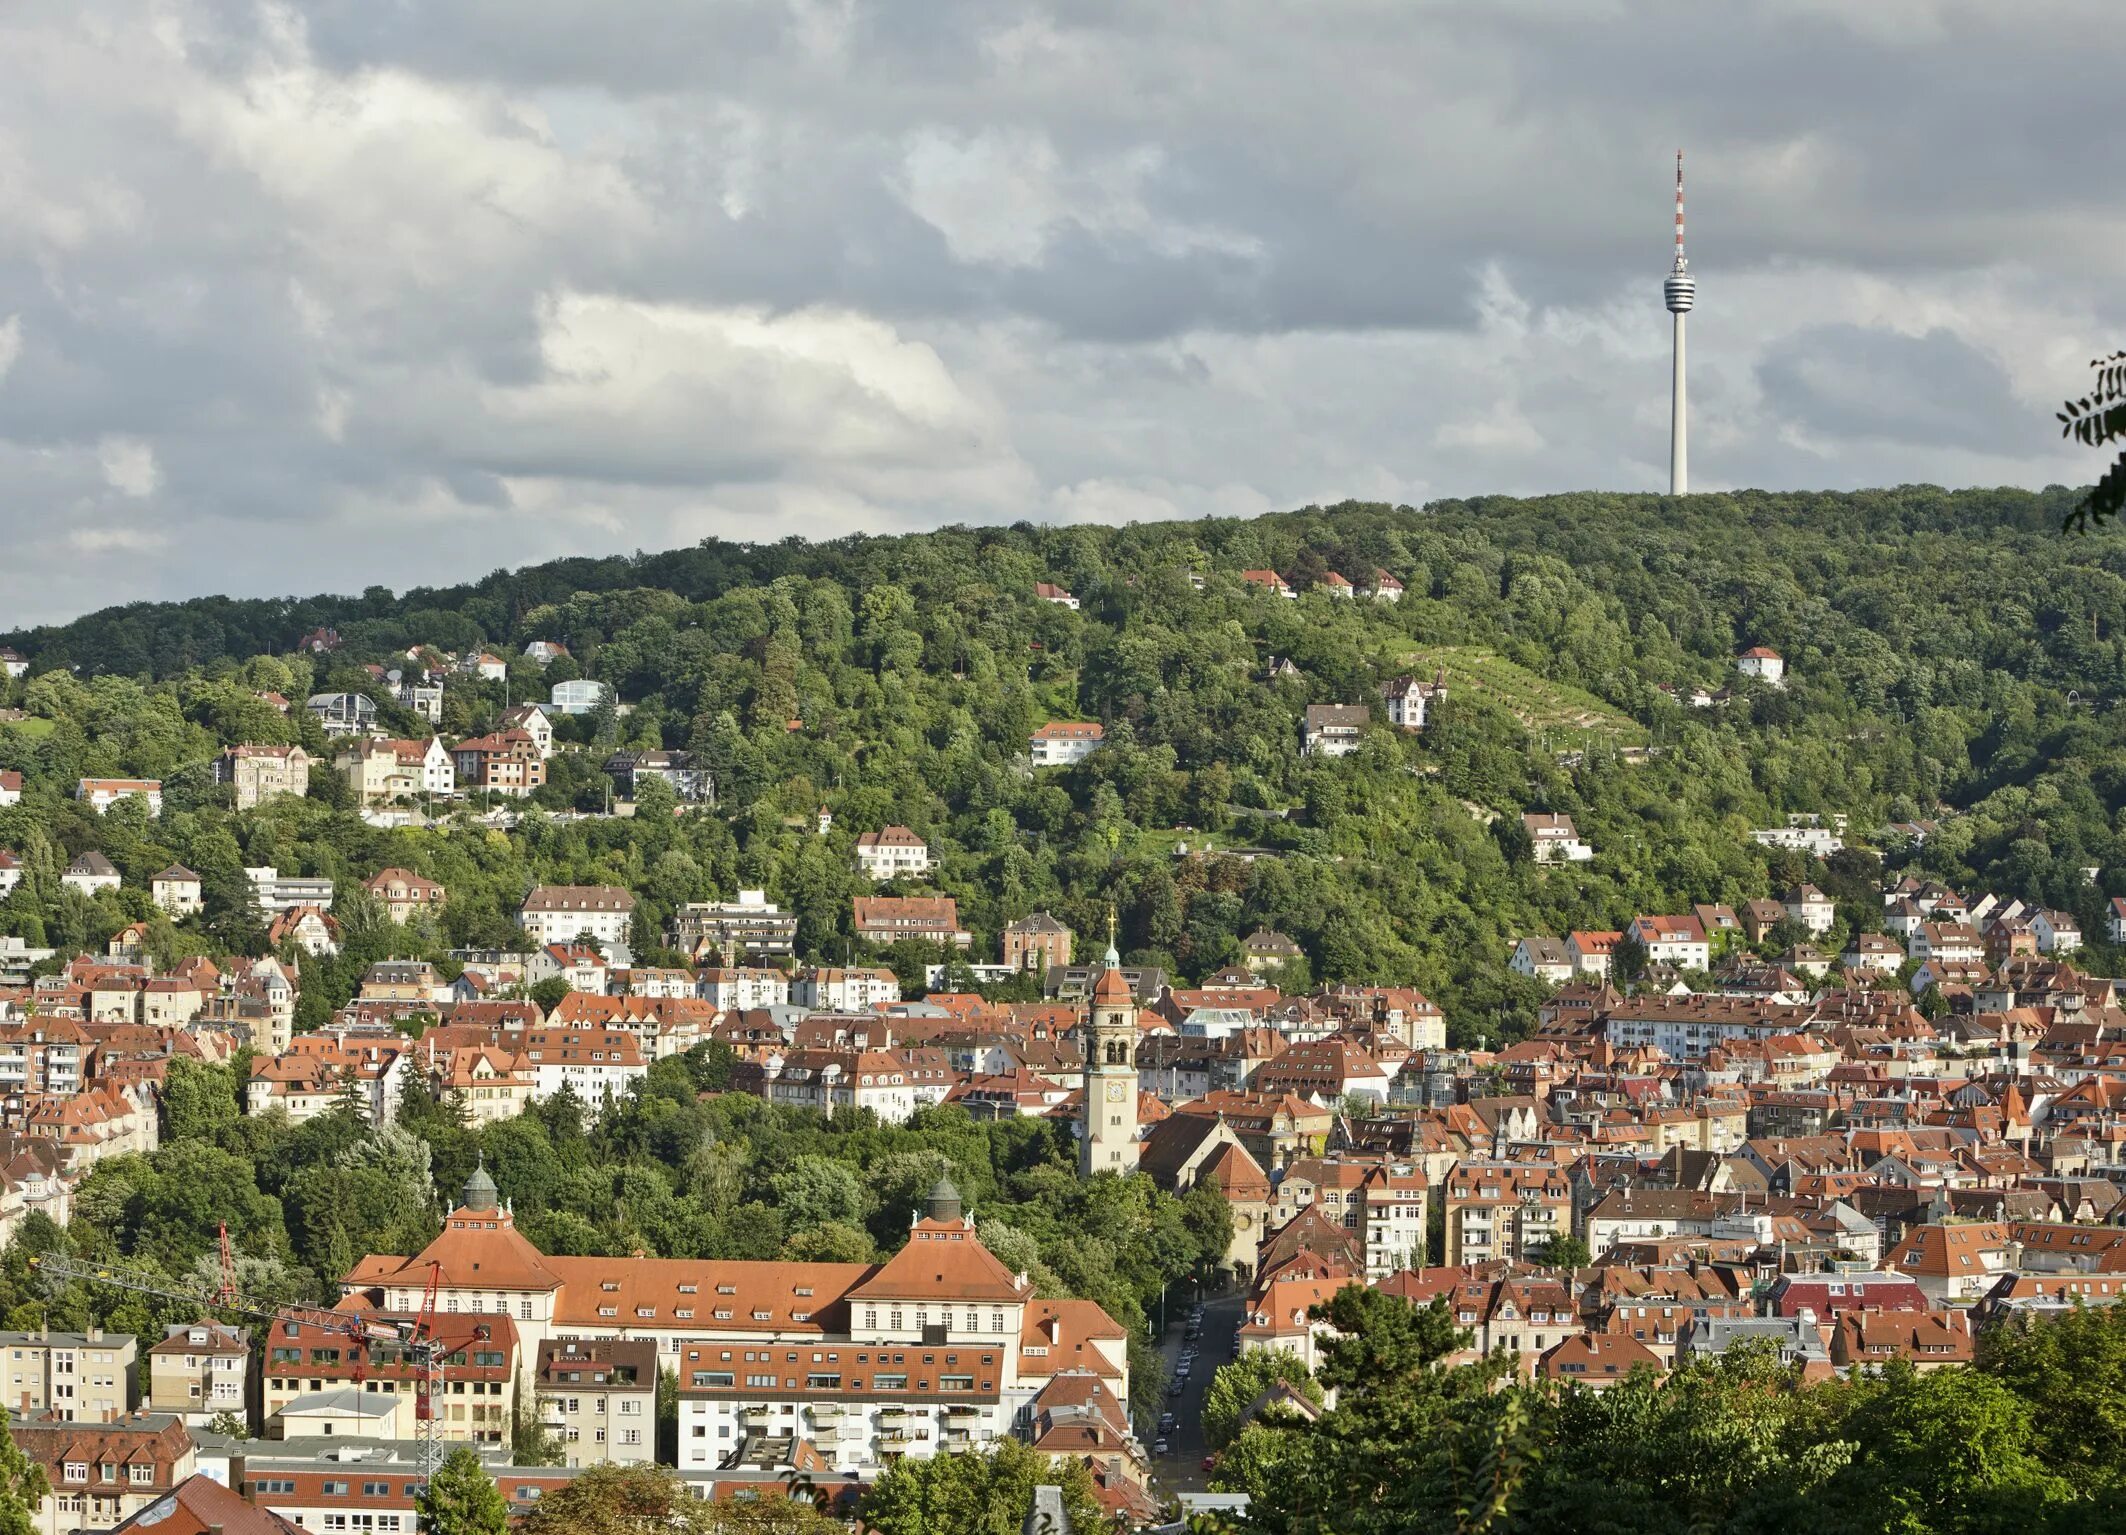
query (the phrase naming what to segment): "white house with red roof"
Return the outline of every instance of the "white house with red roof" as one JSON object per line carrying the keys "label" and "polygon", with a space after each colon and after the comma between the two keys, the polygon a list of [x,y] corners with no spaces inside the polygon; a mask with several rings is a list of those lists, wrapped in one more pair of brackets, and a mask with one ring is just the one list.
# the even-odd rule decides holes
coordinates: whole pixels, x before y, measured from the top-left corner
{"label": "white house with red roof", "polygon": [[1104,740],[1104,728],[1100,722],[1050,721],[1031,732],[1028,739],[1030,759],[1034,767],[1069,766],[1083,760],[1101,747]]}
{"label": "white house with red roof", "polygon": [[1782,687],[1786,663],[1777,651],[1767,646],[1756,646],[1745,650],[1737,656],[1735,664],[1739,675],[1764,682],[1767,686]]}
{"label": "white house with red roof", "polygon": [[931,868],[930,852],[924,839],[906,826],[895,824],[861,834],[857,840],[855,855],[859,868],[874,881],[882,881],[896,877],[921,875]]}

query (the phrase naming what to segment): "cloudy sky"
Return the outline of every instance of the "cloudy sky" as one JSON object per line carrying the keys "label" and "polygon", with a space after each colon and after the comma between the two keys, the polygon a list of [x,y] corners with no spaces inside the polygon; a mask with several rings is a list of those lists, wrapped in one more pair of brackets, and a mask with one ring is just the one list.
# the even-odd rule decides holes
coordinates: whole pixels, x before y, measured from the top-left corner
{"label": "cloudy sky", "polygon": [[557,554],[1020,518],[1116,520],[1268,510],[1319,500],[1665,487],[1671,155],[1689,150],[1695,487],[2042,483],[2090,477],[2090,459],[2060,451],[2049,412],[2121,333],[2125,203],[2105,122],[2125,53],[2112,0],[1343,0],[1026,3],[1015,0],[6,0],[0,28],[0,630],[142,596],[281,593],[450,581]]}

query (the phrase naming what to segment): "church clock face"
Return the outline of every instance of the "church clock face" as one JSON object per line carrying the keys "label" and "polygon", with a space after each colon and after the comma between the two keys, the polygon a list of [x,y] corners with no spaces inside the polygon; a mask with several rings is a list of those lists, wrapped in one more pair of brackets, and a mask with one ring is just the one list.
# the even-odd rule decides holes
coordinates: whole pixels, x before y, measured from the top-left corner
{"label": "church clock face", "polygon": [[1119,1081],[1114,1081],[1107,1084],[1106,1089],[1106,1097],[1109,1102],[1119,1103],[1124,1101],[1127,1093],[1127,1084]]}

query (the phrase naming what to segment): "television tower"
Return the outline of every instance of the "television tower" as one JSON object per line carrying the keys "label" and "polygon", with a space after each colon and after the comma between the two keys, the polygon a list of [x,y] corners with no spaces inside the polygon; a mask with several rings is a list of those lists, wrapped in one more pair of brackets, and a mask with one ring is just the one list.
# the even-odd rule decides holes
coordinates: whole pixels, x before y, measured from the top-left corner
{"label": "television tower", "polygon": [[1695,303],[1695,281],[1689,274],[1685,252],[1683,155],[1679,149],[1676,159],[1675,246],[1673,269],[1664,284],[1665,303],[1673,318],[1671,495],[1680,496],[1688,493],[1686,354],[1686,316]]}

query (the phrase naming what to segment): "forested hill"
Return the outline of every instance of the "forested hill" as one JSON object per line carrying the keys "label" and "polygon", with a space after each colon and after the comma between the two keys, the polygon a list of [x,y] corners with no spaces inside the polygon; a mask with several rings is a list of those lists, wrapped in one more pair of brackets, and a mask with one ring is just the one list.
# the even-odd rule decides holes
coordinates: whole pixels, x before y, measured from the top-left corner
{"label": "forested hill", "polygon": [[[1809,587],[1832,608],[1851,613],[1850,583],[1903,568],[1933,570],[1947,549],[1968,539],[2012,557],[2045,553],[2048,566],[2120,568],[2117,540],[2060,543],[2056,533],[2079,492],[1943,491],[1925,486],[1844,494],[1745,493],[1674,498],[1591,494],[1438,502],[1422,510],[1353,504],[1266,517],[1108,527],[1030,525],[755,545],[707,539],[699,547],[623,557],[563,559],[453,586],[412,588],[401,597],[375,586],[358,596],[263,599],[215,597],[110,607],[67,624],[0,634],[0,645],[90,674],[167,675],[224,658],[284,652],[313,627],[336,627],[356,645],[419,641],[455,648],[479,639],[507,641],[539,610],[583,594],[653,588],[698,603],[792,575],[858,587],[894,581],[922,600],[954,596],[971,580],[996,585],[1025,568],[1110,604],[1124,599],[1123,583],[1137,574],[1189,565],[1286,568],[1315,551],[1324,567],[1353,574],[1365,564],[1415,572],[1441,598],[1466,564],[1505,580],[1511,554],[1550,553],[1572,564],[1595,594],[1638,600],[1628,577],[1677,575],[1679,557],[1717,561],[1723,585],[1766,583],[1754,596],[1778,605],[1787,579]],[[1761,617],[1744,599],[1721,604],[1742,622]]]}
{"label": "forested hill", "polygon": [[[530,881],[612,879],[643,896],[645,937],[673,905],[759,883],[798,911],[807,955],[851,953],[852,838],[896,821],[925,835],[985,959],[1003,924],[1044,906],[1088,934],[1118,905],[1126,950],[1192,978],[1230,960],[1257,923],[1289,931],[1318,979],[1415,983],[1435,992],[1461,1036],[1526,1020],[1532,997],[1502,966],[1518,933],[1607,926],[1695,901],[1740,902],[1810,877],[1839,897],[1852,924],[1880,921],[1871,860],[1847,856],[1826,866],[1752,845],[1747,832],[1794,811],[1846,812],[1864,842],[1890,821],[1942,820],[1916,866],[2078,912],[2096,936],[2106,894],[2126,891],[2118,817],[2126,766],[2117,701],[2126,667],[2126,542],[2058,532],[2072,494],[1903,489],[1846,495],[1598,496],[1315,509],[1246,521],[988,529],[557,562],[455,588],[300,602],[204,601],[118,609],[9,639],[35,666],[0,699],[32,717],[0,732],[0,766],[27,772],[31,798],[0,815],[0,846],[45,837],[46,857],[99,845],[136,882],[174,858],[206,873],[242,862],[359,878],[390,862],[430,872],[452,891],[435,944],[498,941]],[[616,685],[627,714],[564,726],[580,744],[691,748],[716,770],[722,814],[670,822],[533,823],[487,841],[364,826],[322,785],[310,800],[233,813],[202,767],[223,744],[299,736],[323,752],[314,721],[273,715],[254,692],[369,691],[390,729],[418,730],[359,663],[390,664],[414,643],[510,655],[514,700],[581,672]],[[57,797],[85,772],[169,778],[169,814],[141,831],[71,810]],[[1371,704],[1375,721],[1359,754],[1332,762],[1300,756],[1299,719],[1312,703]],[[1600,856],[1570,870],[1532,868],[1518,822],[1527,809],[1570,813]],[[1401,673],[1446,677],[1449,694],[1420,738],[1384,728],[1378,686]],[[1057,719],[1102,720],[1109,744],[1074,769],[1030,770],[1027,733]],[[0,917],[74,942],[124,914],[16,898]],[[557,757],[545,804],[603,804],[596,749]],[[505,685],[451,679],[445,732],[483,729],[500,713]],[[1784,691],[1737,681],[1736,652],[1774,646],[1791,669]],[[1408,588],[1397,605],[1328,595],[1331,570],[1367,589],[1379,569]],[[543,673],[520,653],[530,638],[564,642],[573,654]],[[1286,601],[1241,578],[1246,569],[1281,571],[1302,594]],[[325,657],[293,653],[301,634],[336,628],[343,648]],[[1037,581],[1075,593],[1078,612],[1036,596]],[[1692,708],[1690,692],[1734,686],[1734,698]],[[1269,858],[1182,857],[1188,852],[1268,849]]]}

